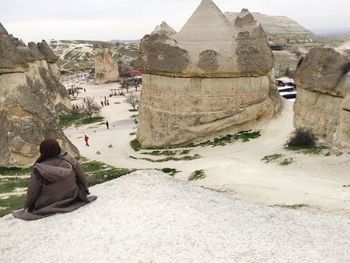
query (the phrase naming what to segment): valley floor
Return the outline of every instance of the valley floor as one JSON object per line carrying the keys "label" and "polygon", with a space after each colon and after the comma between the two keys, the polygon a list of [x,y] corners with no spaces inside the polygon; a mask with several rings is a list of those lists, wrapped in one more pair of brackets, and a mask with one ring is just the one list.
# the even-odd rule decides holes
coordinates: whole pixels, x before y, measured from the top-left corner
{"label": "valley floor", "polygon": [[[247,142],[235,142],[226,146],[186,148],[191,156],[199,153],[200,159],[160,162],[155,161],[167,156],[145,155],[146,150],[135,152],[128,143],[135,138],[136,128],[133,119],[136,112],[130,112],[124,97],[111,97],[109,106],[103,108],[101,114],[110,124],[109,131],[103,123],[68,128],[64,131],[84,156],[91,160],[98,160],[117,167],[140,169],[134,173],[91,187],[90,192],[99,197],[96,201],[71,213],[52,216],[41,220],[29,222],[19,220],[10,215],[0,218],[0,263],[110,262],[219,262],[350,262],[350,188],[349,163],[350,154],[340,154],[329,149],[316,155],[287,151],[283,146],[292,132],[292,104],[286,103],[283,114],[261,129],[261,137]],[[86,85],[86,91],[75,103],[81,104],[83,97],[92,96],[98,101],[102,100],[116,84],[98,86]],[[174,178],[157,170],[163,168],[173,168],[179,171]],[[189,182],[189,178],[195,170],[203,170],[203,178]],[[90,147],[86,147],[83,139],[84,133],[90,137]],[[268,156],[276,157],[275,162],[265,163],[262,159]]]}
{"label": "valley floor", "polygon": [[[166,158],[166,156],[153,156],[143,154],[152,151],[142,151],[136,152],[129,146],[131,140],[135,139],[136,127],[134,123],[135,112],[130,112],[131,107],[125,101],[125,97],[117,96],[109,98],[110,106],[103,107],[101,114],[111,124],[108,131],[105,125],[94,125],[66,129],[66,133],[69,138],[79,149],[82,155],[93,160],[98,160],[117,167],[141,169],[154,169],[171,168],[181,171],[174,176],[182,180],[187,181],[190,175],[197,170],[203,170],[206,177],[192,182],[196,185],[222,192],[245,201],[273,206],[300,208],[312,211],[320,211],[335,214],[343,214],[350,215],[350,187],[345,187],[350,184],[350,156],[347,152],[341,155],[331,149],[327,149],[318,154],[308,154],[285,150],[284,145],[293,132],[293,104],[286,101],[284,109],[281,115],[261,129],[261,137],[247,142],[238,141],[225,146],[211,147],[212,146],[190,148],[189,156],[200,155],[200,159],[162,162],[155,161]],[[103,100],[104,96],[108,96],[110,89],[117,88],[117,84],[107,84],[98,86],[90,85],[84,86],[87,92],[77,101],[78,105],[84,96],[93,96],[97,102]],[[265,163],[262,158],[280,156],[275,162]],[[84,133],[90,137],[90,147],[86,147],[83,139]],[[281,165],[286,160],[288,165]],[[144,160],[145,158],[151,159],[154,161]]]}

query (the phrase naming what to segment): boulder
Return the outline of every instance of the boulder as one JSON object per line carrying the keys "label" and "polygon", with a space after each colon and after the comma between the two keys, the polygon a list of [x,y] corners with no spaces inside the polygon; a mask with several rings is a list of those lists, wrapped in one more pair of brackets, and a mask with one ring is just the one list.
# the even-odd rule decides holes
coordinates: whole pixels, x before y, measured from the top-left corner
{"label": "boulder", "polygon": [[296,129],[305,129],[310,131],[317,136],[326,140],[331,144],[342,147],[346,147],[350,146],[350,86],[350,57],[344,52],[331,48],[314,48],[308,53],[303,62],[296,72],[294,76],[297,85],[298,95],[294,107],[294,125]]}
{"label": "boulder", "polygon": [[0,166],[12,166],[23,167],[32,165],[39,154],[39,145],[42,140],[46,138],[53,138],[58,140],[64,150],[69,152],[74,155],[78,155],[78,150],[70,142],[66,137],[59,125],[59,114],[66,113],[70,111],[71,104],[64,86],[60,83],[59,76],[54,68],[55,64],[51,62],[47,63],[46,56],[40,51],[40,47],[31,42],[28,47],[7,33],[0,23],[0,157]]}
{"label": "boulder", "polygon": [[143,147],[171,147],[180,146],[211,137],[226,133],[258,128],[261,123],[271,120],[281,109],[281,99],[275,88],[272,71],[274,63],[274,59],[265,34],[260,25],[247,10],[243,10],[235,22],[231,23],[228,19],[211,0],[203,0],[192,16],[178,33],[164,22],[153,31],[150,35],[146,35],[141,41],[138,62],[139,68],[143,75],[143,86],[139,111],[139,126],[137,137]]}
{"label": "boulder", "polygon": [[114,62],[112,57],[108,49],[106,48],[96,48],[95,53],[95,77],[94,82],[96,85],[118,81],[120,79],[118,65]]}

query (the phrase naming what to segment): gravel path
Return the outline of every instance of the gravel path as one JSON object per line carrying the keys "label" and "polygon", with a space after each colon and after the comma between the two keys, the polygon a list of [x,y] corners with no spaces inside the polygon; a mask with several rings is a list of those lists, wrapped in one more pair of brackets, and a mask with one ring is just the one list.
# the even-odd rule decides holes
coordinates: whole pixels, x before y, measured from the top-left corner
{"label": "gravel path", "polygon": [[247,203],[173,179],[159,172],[153,171],[142,171],[93,187],[90,191],[98,196],[98,200],[70,214],[56,216],[33,222],[26,222],[14,219],[11,215],[0,219],[0,263],[15,262],[55,262],[176,262],[299,262],[350,262],[350,217],[311,214],[307,212],[268,207]]}

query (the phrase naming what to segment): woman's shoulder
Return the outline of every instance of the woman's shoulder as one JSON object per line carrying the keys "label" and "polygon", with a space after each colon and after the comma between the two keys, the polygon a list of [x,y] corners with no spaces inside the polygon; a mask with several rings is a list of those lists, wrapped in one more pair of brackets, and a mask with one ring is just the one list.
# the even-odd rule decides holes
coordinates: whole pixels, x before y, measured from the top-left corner
{"label": "woman's shoulder", "polygon": [[72,156],[67,153],[65,153],[61,155],[60,154],[59,158],[63,159],[69,162],[73,165],[75,166],[78,161]]}

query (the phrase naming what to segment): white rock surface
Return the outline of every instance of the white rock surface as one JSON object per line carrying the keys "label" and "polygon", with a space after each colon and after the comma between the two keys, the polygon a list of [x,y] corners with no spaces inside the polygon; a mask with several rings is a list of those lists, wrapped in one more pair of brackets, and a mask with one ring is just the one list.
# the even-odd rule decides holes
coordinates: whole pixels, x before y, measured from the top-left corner
{"label": "white rock surface", "polygon": [[306,212],[267,207],[245,203],[208,190],[175,180],[162,173],[154,171],[141,171],[92,188],[91,193],[98,195],[97,201],[70,214],[58,215],[38,221],[30,222],[20,221],[10,216],[0,219],[0,251],[2,263],[21,262],[31,263],[52,262],[205,262],[350,262],[350,217],[316,215]]}

